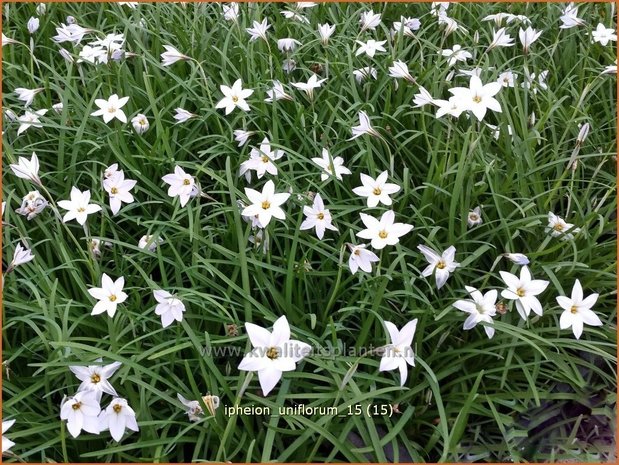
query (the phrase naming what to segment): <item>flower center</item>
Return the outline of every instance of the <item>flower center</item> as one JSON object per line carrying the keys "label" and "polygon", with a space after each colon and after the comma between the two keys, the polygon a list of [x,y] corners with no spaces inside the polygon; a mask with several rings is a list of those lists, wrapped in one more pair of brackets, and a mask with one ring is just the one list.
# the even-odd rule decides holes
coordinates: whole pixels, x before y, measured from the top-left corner
{"label": "flower center", "polygon": [[574,305],[570,308],[570,312],[573,314],[579,313],[578,312],[578,307],[575,305]]}
{"label": "flower center", "polygon": [[261,205],[262,209],[267,210],[271,207],[271,206],[270,202],[266,201],[263,201]]}
{"label": "flower center", "polygon": [[114,412],[118,414],[119,413],[121,412],[122,408],[123,407],[119,404],[116,404],[112,407]]}
{"label": "flower center", "polygon": [[317,217],[319,220],[323,220],[324,218],[324,213],[320,212],[321,213],[318,213]]}
{"label": "flower center", "polygon": [[263,155],[261,159],[263,163],[267,163],[269,162],[269,158],[265,155]]}
{"label": "flower center", "polygon": [[516,290],[516,295],[517,293],[518,297],[524,297],[526,294],[525,290],[521,287]]}
{"label": "flower center", "polygon": [[238,102],[239,98],[237,96],[233,96],[232,99],[233,102],[236,103]]}
{"label": "flower center", "polygon": [[379,232],[378,236],[382,239],[383,239],[387,238],[388,234],[387,231],[383,230]]}
{"label": "flower center", "polygon": [[95,373],[91,377],[91,382],[94,384],[98,384],[100,381],[101,380],[99,375]]}
{"label": "flower center", "polygon": [[109,296],[109,299],[112,303],[113,302],[117,300],[117,296],[113,294]]}
{"label": "flower center", "polygon": [[187,186],[191,184],[191,180],[187,178],[183,180],[183,185]]}
{"label": "flower center", "polygon": [[278,358],[279,354],[278,349],[275,347],[270,347],[267,351],[266,355],[269,359],[273,360]]}
{"label": "flower center", "polygon": [[560,223],[558,223],[554,225],[553,228],[556,231],[562,231],[564,228],[562,224]]}
{"label": "flower center", "polygon": [[354,251],[354,255],[360,256],[361,254],[359,249],[358,249]]}
{"label": "flower center", "polygon": [[476,103],[480,103],[482,100],[483,99],[479,96],[477,95],[473,97],[473,102]]}
{"label": "flower center", "polygon": [[471,221],[476,221],[478,220],[478,216],[475,214],[470,214],[469,217]]}
{"label": "flower center", "polygon": [[81,402],[77,402],[72,405],[72,409],[75,411],[80,410],[82,405]]}
{"label": "flower center", "polygon": [[444,269],[446,266],[445,262],[443,260],[439,260],[439,261],[436,266],[439,269]]}
{"label": "flower center", "polygon": [[78,209],[77,207],[77,212],[81,213],[84,212],[85,212],[85,208],[83,207],[79,207]]}
{"label": "flower center", "polygon": [[109,112],[107,113],[114,113],[118,110],[114,107],[109,107],[107,111]]}
{"label": "flower center", "polygon": [[118,189],[116,187],[112,187],[110,191],[111,194],[116,194],[118,193]]}
{"label": "flower center", "polygon": [[376,187],[373,190],[373,194],[377,196],[381,195],[382,192],[380,188]]}

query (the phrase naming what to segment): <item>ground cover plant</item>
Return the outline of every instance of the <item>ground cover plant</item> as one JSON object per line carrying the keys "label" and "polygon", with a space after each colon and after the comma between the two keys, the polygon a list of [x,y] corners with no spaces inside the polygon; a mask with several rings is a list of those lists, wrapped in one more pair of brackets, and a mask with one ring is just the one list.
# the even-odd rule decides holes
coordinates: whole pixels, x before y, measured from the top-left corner
{"label": "ground cover plant", "polygon": [[185,462],[198,461],[271,462],[603,461],[612,459],[616,394],[616,44],[614,4],[426,3],[255,3],[233,4],[197,3],[3,3],[3,166],[2,453],[8,462]]}

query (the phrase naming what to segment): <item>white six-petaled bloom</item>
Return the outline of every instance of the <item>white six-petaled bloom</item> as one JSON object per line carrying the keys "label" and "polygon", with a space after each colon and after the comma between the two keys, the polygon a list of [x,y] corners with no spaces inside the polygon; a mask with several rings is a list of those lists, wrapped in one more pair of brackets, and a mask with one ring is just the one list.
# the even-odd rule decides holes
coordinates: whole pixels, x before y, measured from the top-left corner
{"label": "white six-petaled bloom", "polygon": [[113,94],[107,100],[103,99],[95,99],[95,105],[100,108],[91,114],[91,116],[102,116],[105,123],[108,123],[115,118],[116,118],[123,123],[127,123],[127,117],[121,108],[129,101],[129,97],[125,97],[119,98],[117,94]]}
{"label": "white six-petaled bloom", "polygon": [[168,192],[168,196],[173,197],[179,196],[181,208],[185,206],[191,197],[197,195],[197,188],[194,177],[188,174],[179,166],[175,166],[174,173],[168,174],[162,177],[162,180],[169,185]]}
{"label": "white six-petaled bloom", "polygon": [[281,38],[283,39],[278,39],[277,43],[278,49],[282,52],[290,52],[294,51],[297,46],[302,44],[301,43],[301,42],[295,39],[291,38]]}
{"label": "white six-petaled bloom", "polygon": [[30,18],[27,23],[27,27],[28,31],[30,34],[34,34],[38,29],[40,24],[40,22],[39,18],[35,17],[30,17]]}
{"label": "white six-petaled bloom", "polygon": [[308,79],[307,83],[297,82],[299,83],[291,83],[291,85],[301,90],[305,91],[308,96],[311,101],[314,95],[314,89],[321,87],[321,84],[326,81],[326,78],[319,80],[316,74],[314,74]]}
{"label": "white six-petaled bloom", "polygon": [[314,198],[312,207],[304,206],[303,211],[306,217],[300,227],[300,230],[315,228],[316,235],[319,239],[323,238],[326,229],[337,231],[339,230],[332,223],[332,217],[328,209],[325,209],[324,203],[319,193],[317,193]]}
{"label": "white six-petaled bloom", "polygon": [[[106,393],[114,396],[118,395],[116,391],[109,381],[109,380],[121,366],[122,362],[114,362],[107,365],[75,366],[69,366],[70,371],[75,374],[78,379],[82,382],[78,388],[78,392],[85,391],[93,392],[97,401],[100,401],[103,393]],[[102,362],[102,359],[98,359],[97,362]]]}
{"label": "white six-petaled bloom", "polygon": [[329,40],[329,39],[335,30],[335,25],[331,25],[327,23],[323,24],[319,24],[318,27],[318,32],[320,36],[322,45],[327,45]]}
{"label": "white six-petaled bloom", "polygon": [[240,12],[239,3],[233,2],[228,5],[222,4],[222,8],[224,19],[228,21],[237,21],[239,17]]}
{"label": "white six-petaled bloom", "polygon": [[428,247],[423,245],[418,245],[418,250],[420,250],[428,262],[430,264],[422,271],[422,276],[426,277],[431,276],[434,272],[436,281],[437,289],[440,289],[446,282],[449,277],[450,273],[454,272],[456,268],[461,265],[455,261],[455,256],[456,248],[452,245],[444,251],[440,255],[436,252]]}
{"label": "white six-petaled bloom", "polygon": [[224,85],[220,85],[220,91],[224,94],[224,98],[219,101],[216,106],[217,109],[225,108],[225,114],[228,115],[237,107],[246,112],[250,110],[249,106],[245,100],[254,93],[254,89],[242,89],[242,79],[237,79],[231,87]]}
{"label": "white six-petaled bloom", "polygon": [[400,237],[410,232],[414,227],[410,225],[402,223],[395,223],[395,212],[391,210],[384,213],[379,220],[369,215],[361,213],[360,217],[366,228],[356,234],[358,237],[371,240],[371,246],[375,249],[379,250],[388,245],[394,245],[398,243]]}
{"label": "white six-petaled bloom", "polygon": [[497,112],[502,112],[499,102],[493,97],[501,90],[502,86],[497,82],[491,82],[484,85],[478,76],[471,76],[469,88],[459,87],[449,89],[449,92],[453,95],[457,102],[463,109],[471,111],[475,115],[480,122],[483,119],[488,109]]}
{"label": "white six-petaled bloom", "polygon": [[371,124],[368,116],[366,112],[360,111],[358,115],[360,125],[351,127],[352,133],[352,137],[347,140],[352,140],[362,135],[367,134],[377,137],[379,137],[379,133],[373,128]]}
{"label": "white six-petaled bloom", "polygon": [[536,296],[542,293],[550,283],[544,280],[533,280],[530,271],[526,265],[521,268],[520,277],[504,271],[500,271],[500,275],[508,288],[501,292],[501,296],[507,299],[516,301],[516,308],[522,319],[526,320],[529,315],[531,310],[540,316],[544,313],[541,304]]}
{"label": "white six-petaled bloom", "polygon": [[109,430],[112,437],[118,443],[122,438],[126,429],[138,432],[139,428],[136,419],[135,411],[129,406],[127,400],[120,398],[115,398],[110,403],[105,410],[102,411],[99,417],[99,426],[101,431]]}
{"label": "white six-petaled bloom", "polygon": [[419,86],[419,92],[415,95],[413,101],[415,109],[416,108],[422,107],[428,104],[434,104],[435,100],[432,96],[423,86]]}
{"label": "white six-petaled bloom", "polygon": [[181,60],[186,61],[191,59],[189,56],[185,55],[180,52],[174,47],[170,45],[164,45],[165,50],[161,55],[162,66],[169,66]]}
{"label": "white six-petaled bloom", "polygon": [[285,315],[275,320],[272,333],[264,328],[248,322],[245,323],[246,331],[253,347],[252,351],[245,356],[238,366],[239,370],[257,372],[263,395],[268,395],[282,377],[283,372],[295,370],[297,363],[310,353],[311,346],[301,341],[290,339],[290,327]]}
{"label": "white six-petaled bloom", "polygon": [[162,244],[165,240],[163,238],[152,235],[143,235],[138,242],[138,248],[142,249],[146,249],[151,252],[153,252],[157,249],[158,245]]}
{"label": "white six-petaled bloom", "polygon": [[234,138],[238,143],[238,147],[240,147],[246,144],[249,139],[254,133],[253,131],[248,131],[238,129],[240,130],[234,130],[233,132]]}
{"label": "white six-petaled bloom", "polygon": [[445,49],[441,51],[441,55],[448,58],[448,66],[452,66],[458,62],[466,62],[466,60],[472,58],[472,54],[464,49],[459,45],[455,44],[452,49]]}
{"label": "white six-petaled bloom", "polygon": [[380,24],[381,20],[381,14],[374,13],[372,9],[361,13],[360,23],[361,27],[361,33],[369,29],[374,31],[379,24]]}
{"label": "white six-petaled bloom", "polygon": [[601,22],[597,26],[595,31],[591,32],[592,40],[595,42],[599,42],[602,46],[606,46],[610,41],[617,41],[617,35],[614,29],[610,28],[606,28]]}
{"label": "white six-petaled bloom", "polygon": [[311,159],[317,165],[322,168],[321,181],[325,181],[331,176],[335,176],[337,180],[342,180],[342,175],[352,174],[350,170],[344,166],[344,159],[341,157],[332,158],[327,148],[322,148],[322,158],[315,157]]}
{"label": "white six-petaled bloom", "polygon": [[31,104],[35,96],[39,93],[45,89],[43,88],[28,89],[26,88],[15,88],[14,92],[17,94],[18,99],[24,102],[24,107],[29,107]]}
{"label": "white six-petaled bloom", "polygon": [[2,455],[6,452],[16,444],[10,440],[6,437],[4,435],[8,430],[15,422],[15,420],[9,420],[7,421],[3,421],[2,424],[2,437],[1,441],[2,449]]}
{"label": "white six-petaled bloom", "polygon": [[242,215],[248,217],[256,217],[261,228],[265,228],[269,223],[273,217],[281,220],[285,220],[285,213],[281,207],[288,199],[291,194],[285,193],[275,193],[275,185],[270,179],[265,185],[261,192],[249,188],[245,188],[245,192],[251,204],[243,209]]}
{"label": "white six-petaled bloom", "polygon": [[39,170],[39,161],[37,156],[35,152],[33,152],[30,160],[24,157],[18,157],[18,164],[11,164],[10,167],[14,174],[18,177],[24,179],[28,179],[36,184],[41,185],[41,181],[38,174]]}
{"label": "white six-petaled bloom", "polygon": [[468,213],[467,222],[468,226],[471,227],[481,224],[482,224],[483,220],[481,214],[481,208],[482,207],[478,206]]}
{"label": "white six-petaled bloom", "polygon": [[246,30],[250,35],[250,41],[254,41],[260,38],[266,41],[268,40],[266,35],[267,31],[271,26],[268,22],[267,17],[261,22],[253,21],[253,28],[246,28]]}
{"label": "white six-petaled bloom", "polygon": [[130,120],[135,131],[138,135],[142,135],[148,130],[150,126],[147,117],[143,114],[139,114],[134,117]]}
{"label": "white six-petaled bloom", "polygon": [[354,193],[361,197],[367,197],[367,206],[370,208],[374,208],[380,203],[388,206],[392,205],[391,195],[399,191],[401,187],[396,184],[391,183],[387,183],[388,171],[384,171],[375,179],[363,173],[360,174],[362,185],[353,189]]}
{"label": "white six-petaled bloom", "polygon": [[30,249],[23,247],[20,243],[15,248],[12,260],[8,266],[6,270],[7,274],[14,270],[16,267],[29,262],[33,260],[35,257]]}
{"label": "white six-petaled bloom", "polygon": [[407,64],[400,60],[398,60],[393,62],[393,65],[388,69],[389,73],[389,76],[396,78],[401,78],[406,80],[412,83],[415,83],[415,79],[413,77],[410,73]]}
{"label": "white six-petaled bloom", "polygon": [[377,262],[381,259],[373,252],[367,249],[365,244],[355,245],[348,243],[348,247],[351,253],[348,264],[352,274],[354,274],[360,269],[371,274],[372,268],[372,263]]}
{"label": "white six-petaled bloom", "polygon": [[528,265],[530,262],[527,256],[523,254],[519,253],[504,253],[502,256],[509,259],[509,260],[518,265]]}
{"label": "white six-petaled bloom", "polygon": [[484,329],[488,338],[492,338],[496,330],[492,327],[493,321],[492,317],[496,315],[496,302],[498,294],[497,290],[491,290],[482,295],[481,291],[469,286],[464,286],[472,299],[454,301],[453,307],[470,314],[464,322],[463,330],[469,330],[481,322],[485,322],[489,325],[484,325]]}
{"label": "white six-petaled bloom", "polygon": [[278,171],[277,166],[272,162],[281,159],[285,154],[284,150],[276,149],[272,149],[269,139],[265,137],[262,142],[259,148],[253,148],[250,153],[250,159],[241,164],[239,172],[239,176],[245,175],[248,181],[251,181],[251,175],[250,170],[255,170],[259,180],[261,178],[267,173],[277,177]]}
{"label": "white six-petaled bloom", "polygon": [[40,117],[45,115],[49,111],[46,109],[41,109],[33,112],[26,110],[23,115],[18,117],[18,121],[20,125],[17,131],[18,136],[24,132],[31,127],[40,128],[43,126],[40,122]]}
{"label": "white six-petaled bloom", "polygon": [[372,78],[376,80],[377,78],[377,69],[373,67],[369,66],[358,69],[353,70],[353,74],[358,84],[362,84],[364,80]]}
{"label": "white six-petaled bloom", "polygon": [[48,205],[48,201],[36,190],[30,192],[23,197],[22,202],[20,208],[14,210],[19,214],[25,216],[30,221],[43,211]]}
{"label": "white six-petaled bloom", "polygon": [[567,5],[562,12],[562,16],[559,18],[562,23],[560,26],[561,29],[567,29],[575,27],[584,25],[585,21],[578,17],[578,6],[575,6],[573,2]]}
{"label": "white six-petaled bloom", "polygon": [[371,58],[378,52],[386,52],[386,50],[383,46],[387,41],[377,41],[370,38],[367,42],[363,42],[358,40],[355,41],[359,46],[355,53],[356,57],[364,53]]}
{"label": "white six-petaled bloom", "polygon": [[532,43],[536,41],[541,35],[543,31],[537,31],[529,26],[526,30],[519,28],[519,38],[522,45],[524,53],[527,54]]}
{"label": "white six-petaled bloom", "polygon": [[100,211],[102,207],[98,205],[90,203],[91,194],[89,190],[81,191],[73,186],[70,195],[70,200],[62,200],[58,202],[58,206],[68,211],[63,218],[63,222],[65,223],[74,219],[81,225],[85,224],[87,220],[87,216]]}
{"label": "white six-petaled bloom", "polygon": [[395,369],[399,369],[400,375],[400,385],[404,386],[408,373],[408,369],[407,365],[415,366],[414,359],[414,353],[412,348],[412,344],[418,319],[415,319],[407,323],[400,331],[393,323],[386,321],[384,323],[389,335],[390,343],[384,346],[379,371],[390,371]]}
{"label": "white six-petaled bloom", "polygon": [[121,170],[116,172],[104,180],[103,183],[104,190],[109,194],[110,205],[113,215],[116,215],[120,209],[123,202],[128,204],[134,202],[134,197],[130,192],[138,182],[135,180],[125,179],[123,171]]}
{"label": "white six-petaled bloom", "polygon": [[507,70],[507,71],[501,73],[497,79],[497,82],[501,84],[504,87],[514,87],[516,78],[517,78],[517,74],[512,72],[511,70]]}
{"label": "white six-petaled bloom", "polygon": [[564,296],[560,296],[556,297],[557,302],[564,310],[560,317],[560,329],[572,328],[574,336],[579,339],[582,334],[584,324],[592,326],[602,326],[603,324],[600,319],[591,309],[598,299],[599,294],[595,293],[584,298],[583,291],[580,281],[576,279],[572,289],[571,298]]}
{"label": "white six-petaled bloom", "polygon": [[264,101],[270,103],[281,99],[288,100],[293,100],[292,96],[289,95],[285,90],[281,82],[277,80],[273,80],[273,84],[271,89],[267,90],[268,97]]}
{"label": "white six-petaled bloom", "polygon": [[574,227],[574,224],[568,223],[562,218],[558,216],[551,212],[548,212],[548,224],[546,228],[545,227],[545,232],[550,234],[553,237],[559,237],[563,240],[570,240],[574,239],[574,234],[580,233],[580,228]]}
{"label": "white six-petaled bloom", "polygon": [[175,109],[174,119],[176,120],[176,124],[185,122],[190,119],[196,117],[198,116],[180,107]]}
{"label": "white six-petaled bloom", "polygon": [[82,430],[94,434],[100,434],[100,429],[98,416],[101,411],[95,392],[89,391],[81,391],[76,393],[73,397],[63,399],[61,406],[60,418],[67,421],[67,428],[70,434],[75,438],[79,436]]}
{"label": "white six-petaled bloom", "polygon": [[497,47],[510,47],[514,45],[514,41],[512,37],[506,32],[506,28],[501,28],[498,30],[493,31],[493,39],[491,43],[488,48],[488,51],[493,49]]}
{"label": "white six-petaled bloom", "polygon": [[113,281],[107,274],[103,273],[102,278],[102,288],[90,288],[88,292],[91,296],[99,301],[93,308],[91,315],[97,315],[106,312],[108,313],[109,317],[114,317],[117,310],[117,306],[125,301],[128,296],[123,290],[125,280],[122,276],[115,281]]}
{"label": "white six-petaled bloom", "polygon": [[185,306],[181,300],[176,296],[164,290],[154,290],[153,295],[158,303],[155,309],[155,313],[160,316],[163,328],[167,327],[174,321],[182,322],[183,314],[186,310]]}

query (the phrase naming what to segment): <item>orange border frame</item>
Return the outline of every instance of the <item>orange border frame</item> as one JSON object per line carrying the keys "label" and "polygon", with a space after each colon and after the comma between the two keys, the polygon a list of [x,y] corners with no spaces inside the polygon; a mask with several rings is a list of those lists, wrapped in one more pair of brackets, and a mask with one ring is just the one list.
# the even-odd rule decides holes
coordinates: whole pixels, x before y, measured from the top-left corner
{"label": "orange border frame", "polygon": [[[565,1],[557,0],[454,0],[450,3],[566,3]],[[319,3],[430,3],[430,0],[384,0],[380,2],[368,2],[364,0],[318,0]],[[43,3],[118,3],[118,0],[45,0]],[[615,3],[615,15],[619,14],[619,0],[574,0],[575,3]],[[291,0],[234,0],[240,3],[295,3]],[[619,456],[619,429],[616,424],[615,433],[615,462],[607,462],[617,465]],[[229,3],[219,0],[183,0],[184,3]],[[36,1],[28,0],[14,0],[10,1],[0,0],[0,8],[6,3],[42,3]],[[138,0],[138,3],[172,3],[174,0]],[[619,97],[617,101],[616,133],[619,138]],[[2,398],[1,394],[3,373],[0,373],[0,419],[2,415]],[[3,280],[0,278],[0,307],[3,302]],[[322,463],[307,463],[289,462],[288,465],[322,465]],[[0,189],[3,184],[3,169],[0,165]],[[619,171],[619,146],[617,146],[617,156],[616,167]],[[0,222],[0,250],[2,250],[2,226]],[[2,91],[0,87],[0,113],[2,110]],[[158,465],[175,465],[175,463],[158,462]],[[589,463],[570,462],[574,465],[589,465]],[[617,95],[619,96],[619,78],[616,82]],[[2,337],[0,337],[0,359],[2,352]],[[496,465],[513,465],[513,463],[496,463]],[[615,353],[619,359],[619,343]],[[616,244],[619,251],[619,234],[616,240]],[[50,465],[36,462],[24,462],[41,465]],[[455,465],[455,462],[442,462],[447,465]],[[2,153],[2,142],[0,138],[0,158]],[[2,15],[0,11],[0,30],[2,26]],[[79,462],[84,463],[96,464],[105,462]],[[380,465],[388,465],[388,463],[371,462]],[[351,465],[365,465],[365,463],[351,463]],[[108,463],[108,465],[120,465],[123,463]],[[2,316],[0,312],[0,327],[2,327]],[[2,78],[2,69],[0,65],[0,81]],[[617,286],[619,290],[619,274],[617,280]],[[0,464],[4,463],[0,453]],[[2,51],[0,47],[0,61],[2,58]],[[619,218],[619,204],[616,211]],[[619,328],[617,328],[617,335],[619,340]],[[615,406],[615,413],[618,413],[617,406]],[[2,194],[0,190],[0,201],[2,200]],[[616,179],[619,182],[619,172]],[[617,15],[614,20],[617,24]],[[619,384],[619,374],[617,380]],[[617,393],[619,397],[619,387]],[[234,462],[235,464],[244,462]]]}

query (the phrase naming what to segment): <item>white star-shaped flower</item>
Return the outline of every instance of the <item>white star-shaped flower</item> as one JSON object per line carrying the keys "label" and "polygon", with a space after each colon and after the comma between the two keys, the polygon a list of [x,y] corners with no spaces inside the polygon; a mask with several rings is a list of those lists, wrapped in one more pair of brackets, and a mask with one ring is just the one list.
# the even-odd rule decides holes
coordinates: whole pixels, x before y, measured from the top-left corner
{"label": "white star-shaped flower", "polygon": [[571,298],[564,296],[560,296],[556,297],[557,302],[564,310],[560,317],[560,329],[572,328],[575,337],[579,339],[582,334],[584,324],[592,326],[602,326],[603,324],[600,319],[591,309],[598,299],[599,294],[595,293],[584,298],[583,291],[580,281],[576,279],[572,289]]}

